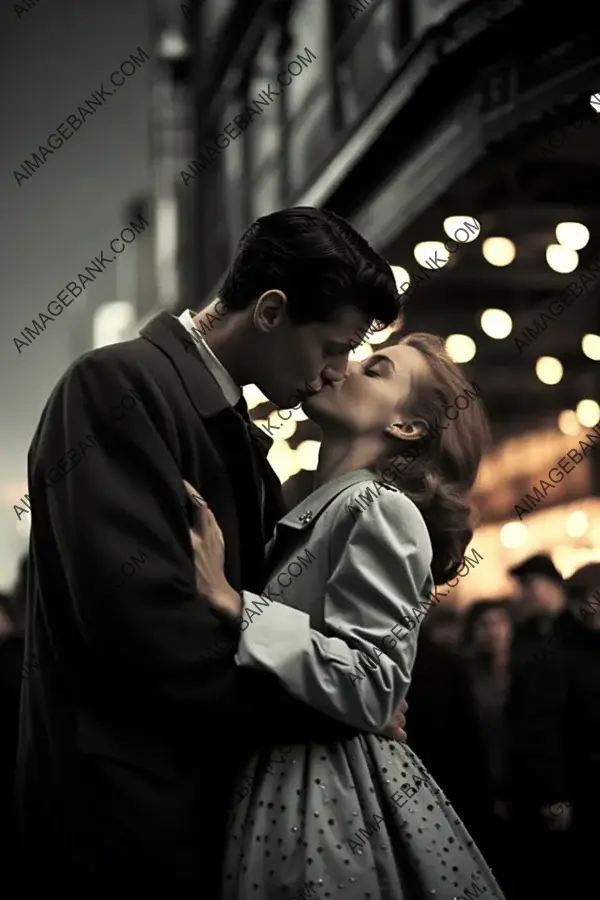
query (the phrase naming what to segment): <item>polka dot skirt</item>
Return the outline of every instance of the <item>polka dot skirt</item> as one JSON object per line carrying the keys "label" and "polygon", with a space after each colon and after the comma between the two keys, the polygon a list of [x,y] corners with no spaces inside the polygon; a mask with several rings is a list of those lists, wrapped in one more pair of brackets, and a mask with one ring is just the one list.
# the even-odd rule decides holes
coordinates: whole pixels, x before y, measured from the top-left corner
{"label": "polka dot skirt", "polygon": [[425,897],[440,900],[503,900],[503,895],[491,872],[456,813],[422,763],[407,746],[373,735],[362,735],[342,743],[274,748],[272,752],[254,758],[238,782],[235,801],[229,817],[228,841],[222,900],[418,900]]}

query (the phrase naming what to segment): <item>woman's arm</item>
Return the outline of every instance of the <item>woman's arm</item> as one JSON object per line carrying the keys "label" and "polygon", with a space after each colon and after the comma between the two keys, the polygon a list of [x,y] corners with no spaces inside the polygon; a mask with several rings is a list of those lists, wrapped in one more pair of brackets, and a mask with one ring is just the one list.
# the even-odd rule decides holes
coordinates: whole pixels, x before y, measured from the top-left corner
{"label": "woman's arm", "polygon": [[[310,627],[310,615],[275,601],[243,628],[236,659],[237,665],[273,673],[291,694],[324,713],[359,729],[379,733],[390,721],[407,692],[416,652],[418,630],[416,626],[399,637],[391,630],[403,620],[415,621],[414,613],[433,587],[430,571],[431,545],[423,519],[413,502],[397,491],[384,491],[350,526],[340,518],[349,516],[344,503],[332,527],[332,536],[340,525],[345,528],[343,550],[326,585],[324,634]],[[244,608],[259,599],[256,595],[242,591]]]}

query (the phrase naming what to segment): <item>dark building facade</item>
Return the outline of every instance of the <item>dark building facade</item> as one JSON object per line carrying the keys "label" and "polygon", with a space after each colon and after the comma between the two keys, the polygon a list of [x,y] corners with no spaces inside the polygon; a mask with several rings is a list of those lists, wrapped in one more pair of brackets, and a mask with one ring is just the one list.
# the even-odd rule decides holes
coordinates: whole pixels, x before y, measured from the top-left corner
{"label": "dark building facade", "polygon": [[[206,0],[188,5],[187,18],[198,48],[195,73],[197,128],[195,156],[180,171],[180,192],[192,196],[198,240],[195,279],[196,309],[215,297],[241,231],[256,217],[290,205],[325,206],[346,217],[393,264],[409,272],[407,327],[446,335],[473,335],[478,348],[471,367],[491,416],[496,442],[555,427],[561,411],[576,409],[581,399],[600,397],[597,367],[581,350],[582,336],[600,331],[598,295],[571,305],[557,321],[539,318],[551,300],[568,290],[580,297],[588,289],[579,282],[600,257],[600,226],[595,199],[600,151],[599,117],[589,98],[600,89],[599,13],[579,2],[555,9],[534,0],[361,0],[345,3],[334,0]],[[585,222],[592,238],[579,252],[576,269],[553,269],[544,254],[559,222]],[[489,339],[478,322],[488,308],[508,311],[513,331],[505,340]],[[416,246],[433,240],[447,248],[441,267],[416,265]],[[561,360],[565,375],[551,387],[536,375],[536,359],[545,355]],[[448,242],[450,217],[476,222],[481,231],[476,240]],[[504,237],[516,249],[514,263],[494,262],[483,245],[492,237]],[[598,461],[589,462],[585,492],[598,493]],[[508,517],[519,483],[496,509],[495,518]],[[308,423],[301,423],[289,446],[312,434]]]}

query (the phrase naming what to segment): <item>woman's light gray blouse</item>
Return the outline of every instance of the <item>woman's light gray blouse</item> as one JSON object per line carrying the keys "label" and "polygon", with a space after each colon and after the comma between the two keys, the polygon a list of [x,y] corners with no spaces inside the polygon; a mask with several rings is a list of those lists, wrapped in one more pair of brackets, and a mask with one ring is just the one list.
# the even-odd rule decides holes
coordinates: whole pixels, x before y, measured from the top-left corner
{"label": "woman's light gray blouse", "polygon": [[405,621],[415,624],[415,611],[426,606],[433,587],[431,542],[422,516],[414,503],[396,488],[376,482],[374,472],[360,469],[321,486],[279,522],[270,549],[270,559],[280,559],[261,597],[244,590],[242,632],[236,663],[274,673],[291,694],[333,718],[364,731],[379,733],[389,724],[407,692],[416,652],[418,627],[403,627]]}

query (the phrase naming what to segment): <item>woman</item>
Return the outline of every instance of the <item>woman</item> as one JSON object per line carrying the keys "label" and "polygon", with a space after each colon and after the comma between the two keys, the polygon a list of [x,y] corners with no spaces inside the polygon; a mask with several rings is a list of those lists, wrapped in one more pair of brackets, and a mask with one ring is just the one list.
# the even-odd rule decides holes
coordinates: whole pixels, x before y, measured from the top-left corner
{"label": "woman", "polygon": [[305,411],[323,432],[314,492],[279,522],[269,551],[273,574],[261,597],[231,589],[223,574],[223,542],[219,527],[200,497],[199,523],[192,534],[198,590],[219,614],[239,622],[240,638],[235,664],[273,673],[292,695],[365,733],[340,744],[295,746],[256,756],[243,776],[244,792],[232,812],[222,900],[287,900],[297,897],[391,900],[426,897],[501,896],[495,880],[450,805],[409,748],[379,736],[406,696],[415,655],[418,625],[434,597],[433,588],[456,575],[471,535],[467,494],[475,480],[487,431],[484,414],[475,399],[455,417],[453,402],[469,388],[459,368],[446,356],[441,339],[415,334],[359,363],[351,363],[344,381],[326,387],[304,403]]}

